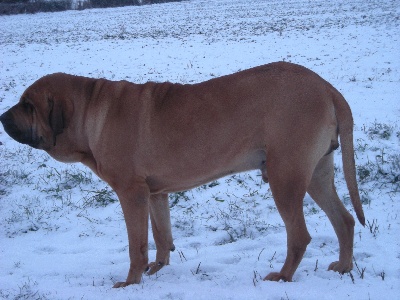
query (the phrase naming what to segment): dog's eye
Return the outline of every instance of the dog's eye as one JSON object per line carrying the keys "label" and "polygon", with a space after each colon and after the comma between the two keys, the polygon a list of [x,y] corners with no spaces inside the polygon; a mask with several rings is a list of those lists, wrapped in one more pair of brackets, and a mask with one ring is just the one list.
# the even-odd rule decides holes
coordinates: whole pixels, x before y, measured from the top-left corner
{"label": "dog's eye", "polygon": [[30,113],[32,113],[34,110],[34,106],[31,104],[25,101],[23,103],[22,101],[22,106],[25,111],[25,112]]}

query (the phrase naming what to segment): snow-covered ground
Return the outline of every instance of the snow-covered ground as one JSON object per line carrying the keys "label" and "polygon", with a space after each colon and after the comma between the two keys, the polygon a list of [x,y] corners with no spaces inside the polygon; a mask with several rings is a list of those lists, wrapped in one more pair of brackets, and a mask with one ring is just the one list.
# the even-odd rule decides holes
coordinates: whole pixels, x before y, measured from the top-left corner
{"label": "snow-covered ground", "polygon": [[[355,267],[351,274],[342,275],[327,271],[328,264],[338,258],[337,239],[327,218],[307,195],[304,205],[307,224],[313,239],[291,283],[261,281],[271,270],[280,271],[286,252],[286,233],[267,186],[256,171],[228,177],[186,192],[171,195],[171,215],[176,252],[171,253],[171,264],[152,277],[144,276],[141,284],[119,289],[111,289],[115,281],[125,280],[129,265],[126,230],[120,206],[113,192],[84,166],[57,163],[44,153],[16,143],[0,128],[0,298],[11,299],[331,299],[398,299],[400,292],[400,54],[400,2],[388,0],[311,1],[307,0],[288,1],[192,0],[183,2],[146,6],[9,16],[0,16],[0,114],[15,104],[24,90],[38,78],[48,73],[61,72],[118,80],[124,79],[140,83],[148,81],[197,82],[269,62],[283,60],[305,65],[329,81],[343,93],[352,108],[355,121],[355,143],[360,187],[367,223],[365,229],[357,222],[355,230],[354,259]],[[343,177],[340,153],[338,149],[336,182],[339,195],[353,214]],[[150,233],[150,260],[155,259],[155,247]]]}

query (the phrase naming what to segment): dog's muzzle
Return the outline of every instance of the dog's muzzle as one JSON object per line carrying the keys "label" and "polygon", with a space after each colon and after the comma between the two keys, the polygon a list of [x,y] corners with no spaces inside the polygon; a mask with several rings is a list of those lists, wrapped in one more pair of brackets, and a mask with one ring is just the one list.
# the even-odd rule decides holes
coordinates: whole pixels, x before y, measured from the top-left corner
{"label": "dog's muzzle", "polygon": [[13,115],[10,111],[6,112],[0,116],[0,121],[3,125],[5,132],[11,137],[18,142],[24,144],[26,144],[32,147],[37,148],[38,148],[39,142],[37,139],[34,139],[31,128],[28,129],[30,130],[21,130],[15,123],[15,121]]}

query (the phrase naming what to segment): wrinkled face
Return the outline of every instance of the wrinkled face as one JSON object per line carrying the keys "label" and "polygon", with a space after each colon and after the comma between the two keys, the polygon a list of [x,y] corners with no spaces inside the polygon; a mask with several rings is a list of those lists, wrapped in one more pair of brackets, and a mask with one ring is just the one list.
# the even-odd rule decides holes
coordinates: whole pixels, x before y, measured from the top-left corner
{"label": "wrinkled face", "polygon": [[6,133],[18,142],[25,144],[37,149],[50,150],[56,143],[56,136],[63,132],[63,125],[62,108],[57,105],[48,93],[42,89],[31,86],[26,90],[17,104],[0,116],[0,120],[4,127]]}

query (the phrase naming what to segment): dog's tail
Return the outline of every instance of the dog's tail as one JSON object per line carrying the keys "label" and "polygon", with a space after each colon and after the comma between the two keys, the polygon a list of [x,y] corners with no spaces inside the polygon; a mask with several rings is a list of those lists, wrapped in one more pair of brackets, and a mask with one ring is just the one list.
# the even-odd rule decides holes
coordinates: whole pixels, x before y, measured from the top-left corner
{"label": "dog's tail", "polygon": [[333,100],[338,124],[338,128],[342,150],[342,157],[344,176],[348,188],[351,201],[358,219],[363,226],[365,226],[365,218],[359,194],[356,177],[356,171],[354,155],[353,132],[353,117],[349,106],[347,102],[341,94],[341,93],[332,87],[334,91]]}

